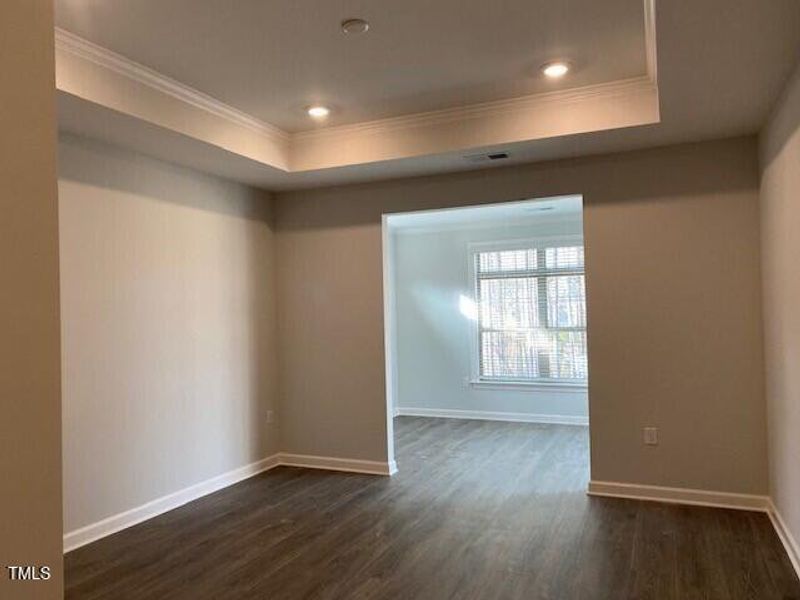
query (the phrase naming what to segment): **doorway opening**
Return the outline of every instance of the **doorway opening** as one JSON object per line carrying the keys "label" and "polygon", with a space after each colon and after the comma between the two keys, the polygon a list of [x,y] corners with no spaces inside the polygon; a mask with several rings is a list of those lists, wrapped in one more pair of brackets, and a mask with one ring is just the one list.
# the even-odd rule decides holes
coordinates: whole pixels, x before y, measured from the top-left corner
{"label": "doorway opening", "polygon": [[405,461],[415,461],[412,449],[424,431],[434,432],[453,448],[481,448],[481,452],[494,454],[496,448],[505,447],[506,459],[519,453],[538,455],[560,438],[564,458],[571,466],[560,485],[574,485],[577,491],[585,492],[589,469],[589,380],[582,196],[576,195],[468,207],[387,214],[383,221],[387,413],[390,459],[398,450],[397,467],[402,471]]}

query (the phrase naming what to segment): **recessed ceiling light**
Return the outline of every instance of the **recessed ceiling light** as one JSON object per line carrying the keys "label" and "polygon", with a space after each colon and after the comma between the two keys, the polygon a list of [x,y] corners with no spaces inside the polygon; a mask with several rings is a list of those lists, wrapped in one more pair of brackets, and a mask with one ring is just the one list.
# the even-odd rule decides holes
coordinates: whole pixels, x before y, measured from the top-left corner
{"label": "recessed ceiling light", "polygon": [[354,35],[366,33],[369,29],[369,23],[363,19],[353,18],[342,21],[341,26],[342,32],[348,35]]}
{"label": "recessed ceiling light", "polygon": [[311,117],[315,119],[324,119],[329,116],[330,110],[328,107],[320,105],[315,105],[307,108],[307,114]]}
{"label": "recessed ceiling light", "polygon": [[559,62],[551,62],[546,64],[542,66],[542,72],[546,77],[551,78],[559,78],[564,76],[570,69],[569,65],[565,62]]}

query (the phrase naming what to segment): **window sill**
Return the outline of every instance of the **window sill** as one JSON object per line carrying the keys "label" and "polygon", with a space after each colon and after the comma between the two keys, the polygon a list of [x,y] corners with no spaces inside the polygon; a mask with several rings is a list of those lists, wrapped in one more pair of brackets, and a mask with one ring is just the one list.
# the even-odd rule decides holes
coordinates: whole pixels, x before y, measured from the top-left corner
{"label": "window sill", "polygon": [[557,393],[579,393],[588,391],[588,385],[583,383],[544,382],[504,381],[480,380],[469,380],[469,385],[474,388],[481,389],[511,390],[518,391],[545,391]]}

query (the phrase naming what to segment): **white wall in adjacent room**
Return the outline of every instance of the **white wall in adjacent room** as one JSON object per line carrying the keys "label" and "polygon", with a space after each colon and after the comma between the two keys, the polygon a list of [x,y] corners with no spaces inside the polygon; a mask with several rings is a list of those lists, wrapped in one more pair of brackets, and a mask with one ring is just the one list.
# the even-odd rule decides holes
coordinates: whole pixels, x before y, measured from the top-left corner
{"label": "white wall in adjacent room", "polygon": [[580,212],[573,215],[550,219],[544,218],[521,225],[480,224],[452,227],[429,226],[422,229],[398,229],[394,235],[396,316],[397,386],[396,408],[402,413],[454,415],[461,411],[489,414],[506,413],[508,418],[548,419],[569,422],[588,422],[587,390],[581,389],[477,386],[472,383],[475,357],[475,321],[461,311],[462,302],[474,299],[474,283],[471,279],[470,262],[472,245],[515,240],[532,240],[555,236],[583,236]]}

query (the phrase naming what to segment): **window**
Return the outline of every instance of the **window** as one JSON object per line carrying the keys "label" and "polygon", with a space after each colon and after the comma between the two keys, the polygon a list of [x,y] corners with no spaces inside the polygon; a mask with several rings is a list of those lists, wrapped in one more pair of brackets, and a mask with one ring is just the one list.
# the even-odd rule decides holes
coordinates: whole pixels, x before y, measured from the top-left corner
{"label": "window", "polygon": [[497,382],[586,384],[587,379],[586,312],[583,246],[572,241],[476,252],[474,256],[475,289],[478,308],[478,342],[477,346],[478,380],[484,382]]}

